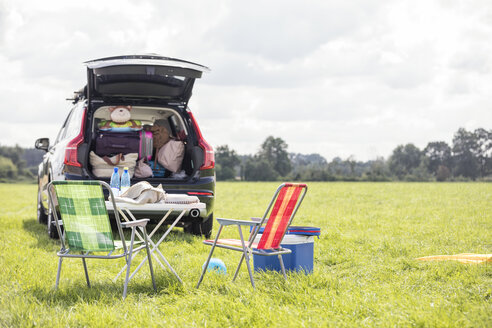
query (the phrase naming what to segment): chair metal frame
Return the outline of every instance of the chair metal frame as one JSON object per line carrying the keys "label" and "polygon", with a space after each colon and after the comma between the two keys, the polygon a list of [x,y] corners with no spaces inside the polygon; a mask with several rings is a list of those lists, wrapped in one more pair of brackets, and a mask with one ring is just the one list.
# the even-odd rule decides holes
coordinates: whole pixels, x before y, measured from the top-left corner
{"label": "chair metal frame", "polygon": [[[302,195],[297,199],[296,204],[290,216],[287,224],[280,239],[280,242],[284,237],[295,216],[295,215],[307,192],[307,184],[283,183],[278,187],[271,200],[262,218],[251,218],[251,221],[219,218],[216,219],[220,225],[214,241],[208,240],[203,241],[203,243],[212,247],[207,259],[203,267],[202,272],[196,287],[199,288],[206,272],[213,253],[216,247],[242,252],[241,258],[234,274],[233,281],[237,278],[242,263],[246,258],[246,263],[251,283],[254,289],[255,285],[250,263],[250,259],[251,255],[270,256],[278,256],[283,276],[287,280],[286,270],[283,262],[282,255],[291,253],[291,249],[283,248],[279,244],[277,248],[261,249],[254,248],[254,241],[263,224],[268,222],[267,217],[277,200],[282,189],[288,187],[298,187],[303,189]],[[231,225],[237,226],[240,238],[239,240],[226,240],[231,244],[223,244],[219,243],[219,237],[224,227]],[[246,244],[241,227],[244,226],[249,226],[251,231]],[[269,236],[264,233],[259,241]],[[231,245],[233,244],[239,244],[239,246]]]}
{"label": "chair metal frame", "polygon": [[[145,248],[147,252],[147,257],[149,261],[149,267],[154,291],[157,291],[152,263],[151,258],[147,232],[145,228],[150,219],[144,219],[128,222],[120,222],[118,211],[114,211],[115,218],[118,232],[121,242],[121,247],[113,242],[115,249],[104,255],[90,255],[91,251],[82,251],[78,254],[71,253],[70,249],[65,242],[65,233],[61,227],[63,224],[63,217],[60,219],[56,210],[55,200],[57,197],[53,184],[57,185],[57,181],[52,181],[47,186],[48,193],[53,215],[56,228],[59,236],[60,236],[61,248],[57,253],[59,260],[55,286],[55,290],[58,288],[63,258],[82,258],[86,281],[89,288],[91,288],[87,267],[86,259],[112,259],[125,258],[127,270],[124,284],[123,299],[126,299],[128,284],[130,280],[130,270],[132,259],[132,254],[140,251]],[[107,189],[114,208],[118,209],[110,186],[103,181],[94,180],[103,188]],[[140,229],[144,237],[143,239],[144,245],[134,248],[136,230],[137,226]],[[123,228],[131,228],[131,236],[129,248],[127,245],[123,231]],[[113,252],[122,248],[122,253],[113,254]],[[78,181],[63,181],[76,185]],[[107,216],[108,222],[110,223],[109,216]],[[103,194],[101,189],[101,196]]]}

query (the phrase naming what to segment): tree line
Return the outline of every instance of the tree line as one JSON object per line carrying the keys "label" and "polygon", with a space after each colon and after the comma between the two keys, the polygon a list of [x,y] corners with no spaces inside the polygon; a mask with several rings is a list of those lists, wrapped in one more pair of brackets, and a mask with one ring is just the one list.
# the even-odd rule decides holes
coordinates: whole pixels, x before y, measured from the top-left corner
{"label": "tree line", "polygon": [[[443,141],[430,141],[422,151],[412,143],[397,146],[387,160],[382,157],[367,161],[357,161],[353,155],[345,159],[336,156],[329,162],[320,154],[311,154],[289,153],[287,144],[283,139],[270,136],[262,143],[258,152],[252,155],[240,155],[226,145],[218,146],[215,150],[217,180],[274,181],[278,180],[301,181],[454,181],[481,180],[492,181],[492,131],[481,128],[471,131],[461,128],[453,135],[452,146]],[[42,161],[43,151],[32,148],[26,149],[19,146],[0,146],[0,181],[25,180],[34,180],[37,174],[37,166]]]}
{"label": "tree line", "polygon": [[492,180],[492,131],[481,128],[471,131],[461,128],[453,135],[452,146],[443,141],[437,141],[429,142],[423,150],[411,143],[397,146],[387,160],[382,157],[364,162],[358,160],[353,156],[343,159],[336,157],[329,162],[322,156],[318,154],[311,154],[289,153],[287,144],[283,139],[270,136],[262,143],[258,152],[252,155],[239,155],[226,145],[218,146],[215,151],[217,180],[273,181],[278,180],[302,181],[449,181]]}
{"label": "tree line", "polygon": [[0,146],[0,182],[3,182],[17,180],[32,181],[35,177],[37,173],[37,168],[45,152],[33,148],[27,149],[21,147],[17,145],[15,146]]}

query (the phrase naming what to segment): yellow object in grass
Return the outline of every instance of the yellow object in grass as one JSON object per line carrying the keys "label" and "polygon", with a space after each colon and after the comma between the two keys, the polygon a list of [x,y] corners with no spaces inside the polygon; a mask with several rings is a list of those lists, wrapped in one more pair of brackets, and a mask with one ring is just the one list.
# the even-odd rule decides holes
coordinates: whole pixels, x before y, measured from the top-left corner
{"label": "yellow object in grass", "polygon": [[439,255],[422,257],[415,259],[421,261],[436,261],[453,260],[468,264],[476,264],[488,262],[492,262],[492,254],[482,254],[462,253],[464,254],[448,255]]}

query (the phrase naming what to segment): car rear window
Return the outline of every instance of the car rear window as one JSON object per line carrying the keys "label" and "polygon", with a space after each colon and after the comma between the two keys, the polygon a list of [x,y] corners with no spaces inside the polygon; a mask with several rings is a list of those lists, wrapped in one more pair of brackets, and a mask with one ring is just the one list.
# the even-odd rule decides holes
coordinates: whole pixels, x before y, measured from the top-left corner
{"label": "car rear window", "polygon": [[98,68],[94,68],[93,83],[95,91],[101,95],[136,96],[147,96],[165,98],[170,98],[181,97],[186,91],[188,84],[198,77],[202,73],[193,70],[181,68],[163,66],[141,65],[121,65]]}

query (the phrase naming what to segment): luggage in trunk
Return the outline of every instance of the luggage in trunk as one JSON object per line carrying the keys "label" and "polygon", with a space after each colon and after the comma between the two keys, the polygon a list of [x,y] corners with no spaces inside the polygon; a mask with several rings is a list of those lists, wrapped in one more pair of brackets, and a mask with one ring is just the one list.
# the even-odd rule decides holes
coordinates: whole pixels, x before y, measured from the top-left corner
{"label": "luggage in trunk", "polygon": [[140,131],[140,140],[139,159],[145,158],[144,159],[148,161],[152,160],[153,148],[153,133],[150,131]]}
{"label": "luggage in trunk", "polygon": [[140,131],[130,132],[121,132],[103,131],[99,131],[95,141],[95,153],[100,156],[108,156],[121,153],[121,154],[136,153],[138,154],[140,151]]}

